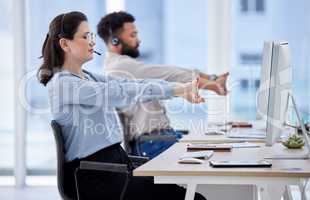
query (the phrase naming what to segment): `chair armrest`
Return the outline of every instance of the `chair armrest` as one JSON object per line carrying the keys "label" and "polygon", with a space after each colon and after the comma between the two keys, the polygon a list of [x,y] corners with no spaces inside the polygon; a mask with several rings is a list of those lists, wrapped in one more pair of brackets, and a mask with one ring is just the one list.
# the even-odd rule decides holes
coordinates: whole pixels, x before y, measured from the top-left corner
{"label": "chair armrest", "polygon": [[[75,171],[75,180],[76,186],[75,184],[78,199],[92,199],[92,191],[89,191],[89,185],[93,184],[94,188],[98,188],[98,184],[101,187],[106,189],[107,194],[103,196],[103,199],[115,199],[117,196],[117,199],[123,200],[129,182],[132,174],[128,169],[127,164],[108,163],[89,161],[81,161],[79,167]],[[103,181],[99,183],[93,181],[94,176],[101,180]],[[95,174],[93,172],[95,171],[99,171]],[[103,176],[102,180],[99,176]],[[112,193],[107,192],[112,190]]]}
{"label": "chair armrest", "polygon": [[150,158],[146,157],[135,156],[130,155],[128,156],[132,163],[134,168],[136,168],[144,164],[150,160],[148,159]]}
{"label": "chair armrest", "polygon": [[112,172],[129,173],[128,170],[128,169],[126,164],[108,163],[101,162],[87,161],[82,161],[81,160],[79,169],[84,170],[89,170],[106,171]]}
{"label": "chair armrest", "polygon": [[149,158],[148,157],[136,156],[130,155],[128,156],[131,161],[134,162],[138,162],[143,164],[149,161]]}

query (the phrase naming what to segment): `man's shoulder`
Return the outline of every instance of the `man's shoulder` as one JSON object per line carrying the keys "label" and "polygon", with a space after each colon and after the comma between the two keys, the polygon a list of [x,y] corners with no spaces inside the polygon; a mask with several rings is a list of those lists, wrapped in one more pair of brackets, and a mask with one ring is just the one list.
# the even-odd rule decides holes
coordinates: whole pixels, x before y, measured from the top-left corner
{"label": "man's shoulder", "polygon": [[110,58],[109,60],[116,62],[124,62],[135,63],[139,62],[137,59],[129,57],[130,56],[124,55],[120,55],[118,54],[116,55],[108,57]]}
{"label": "man's shoulder", "polygon": [[120,69],[125,70],[131,69],[136,66],[141,65],[141,62],[135,59],[128,56],[123,55],[119,55],[113,54],[113,56],[107,56],[104,62],[105,69],[109,71],[110,70]]}

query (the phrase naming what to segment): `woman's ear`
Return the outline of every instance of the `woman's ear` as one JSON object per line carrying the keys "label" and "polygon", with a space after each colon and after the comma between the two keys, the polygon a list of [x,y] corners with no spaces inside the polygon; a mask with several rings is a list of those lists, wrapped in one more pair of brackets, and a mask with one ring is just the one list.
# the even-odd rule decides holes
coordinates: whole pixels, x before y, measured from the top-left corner
{"label": "woman's ear", "polygon": [[59,44],[61,48],[62,48],[64,52],[68,52],[70,49],[68,45],[68,43],[66,39],[65,38],[61,38],[59,41]]}

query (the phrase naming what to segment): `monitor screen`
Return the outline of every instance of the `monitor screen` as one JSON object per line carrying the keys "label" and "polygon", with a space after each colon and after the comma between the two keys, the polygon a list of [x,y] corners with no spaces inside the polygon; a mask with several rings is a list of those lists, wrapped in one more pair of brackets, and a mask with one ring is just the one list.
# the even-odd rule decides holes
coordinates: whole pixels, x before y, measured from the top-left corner
{"label": "monitor screen", "polygon": [[290,53],[289,46],[287,42],[271,42],[271,51],[267,52],[271,58],[271,64],[262,67],[270,67],[270,69],[263,69],[270,72],[268,79],[268,87],[266,88],[268,95],[266,99],[267,106],[267,110],[266,133],[267,131],[266,140],[266,145],[269,146],[273,145],[280,137],[281,134],[284,129],[284,115],[287,104],[288,98],[288,94],[292,92],[292,71]]}
{"label": "monitor screen", "polygon": [[268,102],[270,78],[270,71],[272,63],[273,47],[273,42],[264,42],[262,58],[262,64],[260,74],[260,85],[257,93],[256,100],[256,106],[257,104],[256,111],[256,119],[258,120],[262,120],[266,121],[267,119],[267,112]]}

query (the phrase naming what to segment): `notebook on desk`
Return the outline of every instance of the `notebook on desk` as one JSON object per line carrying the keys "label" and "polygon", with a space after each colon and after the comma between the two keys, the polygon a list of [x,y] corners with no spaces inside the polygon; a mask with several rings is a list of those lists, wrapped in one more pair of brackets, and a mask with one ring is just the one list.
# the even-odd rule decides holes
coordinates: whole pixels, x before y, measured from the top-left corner
{"label": "notebook on desk", "polygon": [[232,161],[228,160],[224,161],[217,161],[211,160],[213,161],[209,161],[209,162],[212,167],[223,168],[246,167],[246,168],[253,167],[272,167],[272,163],[265,160],[251,161]]}
{"label": "notebook on desk", "polygon": [[194,143],[192,144],[188,144],[187,147],[187,151],[198,151],[205,150],[222,151],[231,151],[232,147],[232,145],[228,144],[210,144],[198,143]]}

